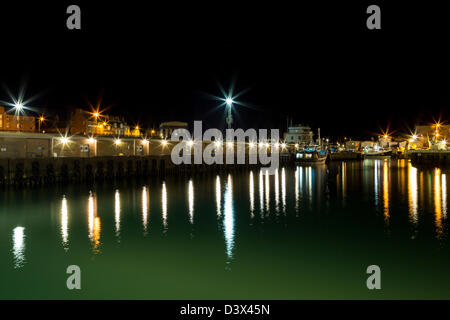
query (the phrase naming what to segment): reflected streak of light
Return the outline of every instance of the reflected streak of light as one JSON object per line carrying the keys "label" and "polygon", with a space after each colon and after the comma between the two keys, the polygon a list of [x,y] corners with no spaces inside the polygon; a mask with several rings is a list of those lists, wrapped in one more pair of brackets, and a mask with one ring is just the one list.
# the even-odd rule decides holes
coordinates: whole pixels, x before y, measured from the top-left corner
{"label": "reflected streak of light", "polygon": [[282,200],[283,212],[286,212],[286,179],[285,170],[286,169],[282,168],[281,186],[283,187],[281,189],[282,193]]}
{"label": "reflected streak of light", "polygon": [[165,182],[163,182],[162,185],[162,199],[161,197],[162,205],[162,215],[163,225],[164,229],[166,229],[168,224],[167,223],[167,192]]}
{"label": "reflected streak of light", "polygon": [[13,258],[14,267],[15,269],[23,267],[25,263],[25,231],[24,233],[25,228],[23,227],[17,227],[13,229],[13,234],[12,238],[13,242],[13,250],[12,248],[14,260]]}
{"label": "reflected streak of light", "polygon": [[309,198],[312,199],[312,167],[309,167],[308,170],[308,186]]}
{"label": "reflected streak of light", "polygon": [[68,210],[67,201],[64,195],[62,200],[61,207],[61,229],[62,243],[63,247],[67,252],[68,248]]}
{"label": "reflected streak of light", "polygon": [[409,207],[410,217],[411,221],[415,224],[417,224],[418,220],[418,190],[417,173],[417,169],[413,167],[411,163],[409,163],[408,170],[408,189]]}
{"label": "reflected streak of light", "polygon": [[189,209],[189,215],[190,223],[193,224],[194,220],[194,192],[193,181],[191,180],[189,180],[188,191]]}
{"label": "reflected streak of light", "polygon": [[94,221],[93,238],[94,247],[93,249],[94,253],[98,253],[100,250],[99,251],[100,244],[101,226],[101,222],[99,217],[95,217]]}
{"label": "reflected streak of light", "polygon": [[389,213],[389,182],[388,171],[389,169],[387,161],[384,162],[383,171],[383,195],[384,211],[384,215],[386,223],[389,223],[390,214]]}
{"label": "reflected streak of light", "polygon": [[144,233],[147,233],[148,220],[149,206],[149,192],[146,186],[144,186],[142,192],[142,224],[143,222]]}
{"label": "reflected streak of light", "polygon": [[446,174],[442,174],[441,178],[442,180],[442,184],[441,182],[442,188],[442,207],[443,209],[442,214],[444,219],[448,218],[447,217],[447,192],[446,187],[447,183],[446,178]]}
{"label": "reflected streak of light", "polygon": [[96,216],[97,214],[97,202],[96,195],[95,197],[91,191],[88,200],[88,221],[89,233],[89,237],[93,246],[93,253],[99,253],[101,227],[100,218]]}
{"label": "reflected streak of light", "polygon": [[295,191],[294,189],[295,197],[295,207],[296,211],[298,210],[299,202],[299,184],[303,183],[302,182],[301,180],[302,172],[302,168],[297,166],[295,173]]}
{"label": "reflected streak of light", "polygon": [[119,190],[116,190],[115,193],[115,225],[116,237],[120,237],[120,224],[121,216],[120,218],[121,213],[121,209],[120,194]]}
{"label": "reflected streak of light", "polygon": [[260,170],[259,177],[259,188],[260,206],[260,213],[262,218],[264,216],[263,211],[264,213],[264,190],[263,179],[263,175],[262,170]]}
{"label": "reflected streak of light", "polygon": [[232,182],[231,175],[228,175],[228,179],[225,190],[224,201],[224,233],[226,244],[226,251],[228,259],[233,259],[234,237],[234,219],[232,189]]}
{"label": "reflected streak of light", "polygon": [[270,198],[270,193],[269,176],[269,171],[267,170],[265,174],[265,194],[266,210],[266,214],[269,214]]}
{"label": "reflected streak of light", "polygon": [[276,212],[279,213],[279,176],[278,169],[276,169],[275,174],[275,202]]}
{"label": "reflected streak of light", "polygon": [[93,240],[94,225],[95,211],[95,200],[91,191],[88,200],[88,219],[89,237],[92,243]]}
{"label": "reflected streak of light", "polygon": [[254,218],[254,184],[253,173],[254,172],[250,171],[249,182],[249,190],[250,208],[250,212],[251,218]]}
{"label": "reflected streak of light", "polygon": [[443,232],[442,221],[442,212],[441,191],[441,179],[440,169],[436,168],[435,170],[435,174],[434,181],[435,182],[434,189],[435,214],[435,220],[436,230],[438,238],[442,237]]}
{"label": "reflected streak of light", "polygon": [[347,178],[346,173],[347,173],[346,166],[346,162],[342,162],[342,177],[341,175],[342,183],[342,192],[344,199],[346,196],[346,182]]}
{"label": "reflected streak of light", "polygon": [[379,172],[378,168],[379,164],[379,160],[375,160],[374,167],[374,182],[375,202],[375,206],[378,206],[378,194],[379,176]]}
{"label": "reflected streak of light", "polygon": [[217,175],[216,180],[216,200],[217,216],[220,217],[221,215],[221,183],[219,175]]}

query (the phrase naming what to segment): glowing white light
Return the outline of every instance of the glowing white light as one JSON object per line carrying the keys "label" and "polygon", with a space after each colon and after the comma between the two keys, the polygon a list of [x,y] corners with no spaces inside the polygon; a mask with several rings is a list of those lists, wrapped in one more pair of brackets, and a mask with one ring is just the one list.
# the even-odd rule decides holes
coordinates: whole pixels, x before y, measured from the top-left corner
{"label": "glowing white light", "polygon": [[120,195],[119,190],[116,190],[115,193],[115,223],[116,235],[119,239],[120,235],[120,226],[121,210]]}
{"label": "glowing white light", "polygon": [[251,148],[255,147],[255,143],[254,142],[250,142],[249,145],[250,149]]}
{"label": "glowing white light", "polygon": [[297,213],[298,213],[299,199],[299,189],[303,182],[302,179],[302,173],[303,167],[301,167],[297,166],[295,173],[295,186],[294,190],[295,200],[295,208]]}
{"label": "glowing white light", "polygon": [[284,150],[286,147],[286,143],[282,143],[281,146]]}
{"label": "glowing white light", "polygon": [[62,200],[61,207],[61,229],[62,243],[63,247],[67,252],[68,248],[68,212],[67,201],[64,195]]}
{"label": "glowing white light", "polygon": [[61,143],[65,145],[66,144],[69,142],[69,138],[67,137],[61,137],[60,139]]}
{"label": "glowing white light", "polygon": [[279,148],[279,143],[275,143],[274,146],[275,148]]}
{"label": "glowing white light", "polygon": [[279,210],[279,178],[278,169],[276,169],[275,174],[275,201],[276,211],[278,214]]}
{"label": "glowing white light", "polygon": [[250,171],[250,175],[249,180],[250,181],[249,186],[249,192],[250,206],[250,210],[251,218],[255,217],[254,216],[254,184],[253,173],[254,172]]}
{"label": "glowing white light", "polygon": [[192,147],[194,145],[194,141],[193,140],[189,140],[187,143],[189,147]]}
{"label": "glowing white light", "polygon": [[167,192],[165,182],[163,182],[162,185],[162,199],[161,197],[162,203],[162,213],[163,225],[165,231],[167,228]]}
{"label": "glowing white light", "polygon": [[95,214],[94,199],[92,193],[90,193],[88,200],[88,225],[89,233],[89,237],[93,242],[94,223]]}
{"label": "glowing white light", "polygon": [[189,207],[189,211],[190,223],[193,224],[194,214],[194,194],[193,181],[191,180],[189,180],[188,193]]}
{"label": "glowing white light", "polygon": [[25,260],[24,249],[25,251],[25,236],[24,232],[25,228],[23,227],[17,227],[13,229],[13,248],[14,264],[14,268],[20,268],[24,266]]}
{"label": "glowing white light", "polygon": [[149,196],[148,192],[147,187],[144,186],[142,192],[142,220],[144,231],[144,235],[147,231],[148,218],[149,206]]}
{"label": "glowing white light", "polygon": [[224,206],[224,233],[226,245],[226,251],[228,259],[233,259],[234,237],[234,213],[232,191],[232,184],[231,175],[228,175],[228,179],[225,190],[225,196],[224,194],[225,199]]}
{"label": "glowing white light", "polygon": [[96,142],[96,139],[95,139],[91,137],[88,139],[88,142],[92,144]]}
{"label": "glowing white light", "polygon": [[233,99],[231,98],[227,98],[226,101],[225,101],[228,106],[231,106],[233,103]]}
{"label": "glowing white light", "polygon": [[227,146],[231,148],[232,146],[233,148],[234,143],[232,142],[227,142]]}
{"label": "glowing white light", "polygon": [[222,142],[220,141],[215,141],[215,145],[216,147],[220,147],[222,144]]}
{"label": "glowing white light", "polygon": [[270,201],[270,193],[269,176],[269,172],[267,169],[265,176],[265,193],[266,209],[267,215],[270,211],[269,212]]}
{"label": "glowing white light", "polygon": [[21,103],[16,103],[14,106],[14,107],[18,112],[22,112],[24,108],[24,105]]}
{"label": "glowing white light", "polygon": [[415,140],[419,137],[417,135],[413,135],[412,138],[414,140]]}
{"label": "glowing white light", "polygon": [[417,173],[417,169],[413,167],[411,163],[409,163],[408,168],[408,190],[409,204],[410,218],[411,220],[415,225],[418,221],[418,190]]}
{"label": "glowing white light", "polygon": [[216,200],[217,212],[217,216],[220,217],[221,215],[221,183],[219,175],[217,175],[216,180]]}
{"label": "glowing white light", "polygon": [[442,174],[441,179],[442,177],[442,183],[441,181],[442,187],[441,186],[442,194],[442,200],[443,216],[446,220],[447,216],[447,188],[446,190],[447,183],[446,178],[446,174]]}
{"label": "glowing white light", "polygon": [[282,168],[282,173],[281,186],[282,198],[283,212],[285,212],[286,208],[286,179],[285,170],[286,169]]}
{"label": "glowing white light", "polygon": [[149,140],[144,138],[143,140],[142,138],[142,143],[144,144],[148,144],[149,142]]}
{"label": "glowing white light", "polygon": [[264,189],[263,178],[263,174],[262,170],[260,170],[259,179],[259,189],[260,207],[260,213],[261,217],[264,217]]}
{"label": "glowing white light", "polygon": [[162,140],[161,143],[162,146],[166,146],[168,144],[167,140]]}
{"label": "glowing white light", "polygon": [[115,139],[114,142],[115,145],[120,145],[121,144],[121,140],[119,139]]}

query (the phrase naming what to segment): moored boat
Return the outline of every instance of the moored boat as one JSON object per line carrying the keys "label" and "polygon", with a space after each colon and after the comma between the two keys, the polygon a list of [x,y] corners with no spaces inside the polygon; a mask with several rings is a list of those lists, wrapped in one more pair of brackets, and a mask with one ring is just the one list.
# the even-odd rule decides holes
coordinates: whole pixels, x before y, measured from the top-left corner
{"label": "moored boat", "polygon": [[308,148],[304,148],[300,150],[297,150],[295,156],[295,163],[298,164],[310,164],[308,165],[317,164],[324,164],[327,158],[327,152],[326,150],[322,150],[312,147]]}

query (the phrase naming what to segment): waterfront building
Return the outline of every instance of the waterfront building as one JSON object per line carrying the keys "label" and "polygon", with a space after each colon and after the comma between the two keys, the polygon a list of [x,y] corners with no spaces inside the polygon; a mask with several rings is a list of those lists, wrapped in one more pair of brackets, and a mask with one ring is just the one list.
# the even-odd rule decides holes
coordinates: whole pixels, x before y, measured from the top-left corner
{"label": "waterfront building", "polygon": [[164,122],[160,124],[160,137],[163,139],[170,139],[174,130],[179,129],[184,129],[188,130],[188,123],[186,122],[175,121],[171,121],[169,122]]}
{"label": "waterfront building", "polygon": [[31,132],[35,132],[36,128],[36,117],[32,116],[18,115],[12,114],[8,114],[3,106],[0,106],[0,131],[12,131]]}
{"label": "waterfront building", "polygon": [[124,118],[108,115],[103,115],[95,117],[91,113],[81,109],[75,109],[71,116],[70,123],[70,133],[73,134],[89,135],[102,136],[121,136],[140,137],[140,128],[136,126],[133,130],[125,121]]}
{"label": "waterfront building", "polygon": [[309,126],[298,125],[296,126],[290,126],[288,127],[288,131],[284,133],[284,139],[286,143],[294,144],[298,144],[300,146],[310,145],[314,144],[313,136],[313,132]]}
{"label": "waterfront building", "polygon": [[345,141],[344,146],[345,144],[345,150],[359,151],[361,145],[361,141],[348,140],[350,141]]}

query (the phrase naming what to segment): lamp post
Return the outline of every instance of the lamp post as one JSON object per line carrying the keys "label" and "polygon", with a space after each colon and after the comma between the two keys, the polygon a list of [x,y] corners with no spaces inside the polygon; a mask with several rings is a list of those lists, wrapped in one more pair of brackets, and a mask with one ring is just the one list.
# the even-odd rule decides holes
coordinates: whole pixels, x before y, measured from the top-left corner
{"label": "lamp post", "polygon": [[228,129],[232,129],[233,118],[232,117],[232,106],[233,102],[232,98],[227,98],[225,102],[226,102],[227,112],[226,122],[228,127]]}
{"label": "lamp post", "polygon": [[16,103],[15,106],[17,116],[18,128],[18,132],[20,132],[20,114],[23,110],[24,107],[22,103]]}
{"label": "lamp post", "polygon": [[45,119],[43,116],[40,116],[38,120],[38,132],[41,133],[41,123],[46,120]]}

